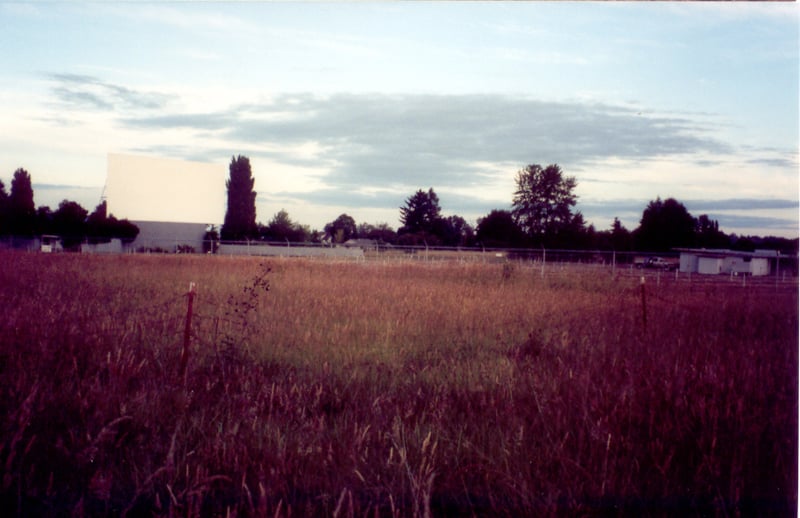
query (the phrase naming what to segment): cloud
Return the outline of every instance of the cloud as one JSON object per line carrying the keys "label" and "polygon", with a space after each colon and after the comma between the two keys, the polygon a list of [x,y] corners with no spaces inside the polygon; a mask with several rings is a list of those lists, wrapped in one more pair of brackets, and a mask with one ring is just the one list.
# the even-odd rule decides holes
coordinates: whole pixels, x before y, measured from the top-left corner
{"label": "cloud", "polygon": [[408,195],[390,192],[368,193],[336,189],[322,189],[316,191],[300,193],[285,191],[268,193],[258,196],[258,200],[267,202],[300,201],[317,205],[382,209],[400,207]]}
{"label": "cloud", "polygon": [[[594,102],[568,101],[557,102],[498,94],[461,95],[340,93],[326,96],[307,93],[284,94],[242,102],[225,109],[190,111],[171,109],[169,96],[122,87],[86,75],[52,74],[58,98],[86,110],[110,110],[119,129],[147,134],[149,139],[124,151],[214,163],[239,153],[278,168],[287,180],[275,191],[259,190],[259,202],[273,207],[284,203],[323,207],[395,210],[415,189],[433,187],[440,197],[444,214],[460,214],[473,222],[493,209],[509,209],[514,172],[528,163],[560,163],[566,174],[579,176],[581,185],[604,184],[602,192],[611,193],[622,183],[679,182],[668,169],[658,177],[631,178],[631,164],[646,172],[655,159],[689,171],[693,168],[717,168],[731,160],[793,171],[797,161],[794,150],[735,148],[715,136],[723,133],[713,114],[681,112],[658,113],[631,106]],[[731,198],[716,200],[681,200],[694,215],[730,211],[764,224],[786,225],[787,219],[755,216],[750,210],[797,208],[793,199]],[[621,200],[579,199],[577,208],[600,229],[617,217],[632,229],[650,199],[634,199]],[[722,215],[719,223],[729,225],[730,214]],[[173,141],[176,129],[186,138]],[[158,138],[160,132],[170,136],[165,140]],[[746,158],[736,158],[737,153],[746,153]],[[301,178],[314,176],[312,183]]]}
{"label": "cloud", "polygon": [[242,32],[254,32],[257,27],[251,22],[241,17],[221,13],[218,9],[207,9],[203,6],[190,10],[164,4],[143,2],[134,9],[129,9],[118,4],[110,3],[93,6],[94,10],[101,9],[105,12],[119,17],[133,24],[151,23],[163,26],[165,30],[173,31],[180,30],[189,30],[200,34],[217,33],[230,35]]}
{"label": "cloud", "polygon": [[95,191],[97,187],[90,187],[77,185],[57,184],[34,183],[30,186],[35,190],[55,190],[59,191],[68,190],[84,190]]}
{"label": "cloud", "polygon": [[759,157],[747,160],[748,164],[768,166],[768,167],[787,168],[797,167],[797,160],[796,156],[787,156],[783,157]]}
{"label": "cloud", "polygon": [[800,204],[799,200],[781,199],[736,198],[731,199],[709,200],[689,200],[684,203],[690,211],[701,213],[704,211],[734,210],[739,212],[743,211],[773,209],[796,209],[800,208]]}
{"label": "cloud", "polygon": [[143,118],[132,117],[122,118],[120,122],[129,127],[148,129],[183,129],[208,130],[229,130],[240,123],[236,114],[222,113],[177,113],[173,114],[156,115]]}
{"label": "cloud", "polygon": [[796,234],[798,230],[798,220],[778,217],[760,216],[755,216],[744,214],[709,214],[709,218],[719,220],[720,230],[729,233],[740,233],[745,230],[758,234],[768,235],[777,231],[781,231],[787,235]]}
{"label": "cloud", "polygon": [[[568,169],[612,157],[635,159],[700,152],[717,153],[728,150],[726,145],[710,136],[712,129],[688,116],[641,115],[636,109],[599,103],[551,102],[501,95],[435,95],[339,94],[326,97],[302,94],[277,96],[273,101],[236,106],[225,112],[153,115],[123,118],[121,122],[130,127],[153,129],[189,129],[218,131],[231,142],[277,149],[313,141],[322,150],[314,157],[319,165],[331,169],[326,181],[332,185],[354,187],[365,185],[429,185],[434,177],[438,186],[480,185],[486,172],[475,168],[474,163],[558,163]],[[309,156],[281,156],[284,160],[308,163]]]}
{"label": "cloud", "polygon": [[105,111],[120,110],[154,110],[164,108],[171,96],[155,92],[145,92],[103,81],[93,76],[67,73],[47,74],[47,79],[54,83],[52,91],[58,101],[73,108]]}
{"label": "cloud", "polygon": [[[790,199],[728,198],[730,199],[706,200],[679,199],[694,218],[706,213],[711,219],[718,220],[722,230],[729,233],[736,229],[755,229],[760,232],[766,229],[797,230],[798,220],[786,217],[786,209],[798,209],[800,202]],[[642,214],[651,200],[637,199],[625,199],[603,200],[591,199],[583,200],[579,199],[576,208],[593,221],[596,227],[602,230],[617,217],[631,230],[637,227]],[[762,216],[764,211],[780,211],[781,216]]]}

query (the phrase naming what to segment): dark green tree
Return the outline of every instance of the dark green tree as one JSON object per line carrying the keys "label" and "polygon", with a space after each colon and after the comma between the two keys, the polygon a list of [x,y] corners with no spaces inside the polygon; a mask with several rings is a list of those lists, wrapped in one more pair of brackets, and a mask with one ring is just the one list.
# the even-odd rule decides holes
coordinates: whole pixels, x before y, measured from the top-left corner
{"label": "dark green tree", "polygon": [[617,217],[615,217],[610,232],[610,245],[613,250],[622,251],[627,251],[632,249],[633,243],[631,232],[627,230]]}
{"label": "dark green tree", "polygon": [[525,245],[526,237],[524,233],[512,216],[511,212],[504,210],[492,210],[488,215],[478,220],[476,231],[476,240],[482,246],[492,248],[497,248],[520,247]]}
{"label": "dark green tree", "polygon": [[324,230],[325,234],[330,237],[333,243],[343,243],[357,236],[357,228],[355,220],[350,216],[346,214],[342,214],[335,220],[325,225]]}
{"label": "dark green tree", "polygon": [[440,218],[434,223],[433,233],[441,240],[443,245],[455,247],[468,246],[473,245],[475,233],[473,228],[466,221],[463,217],[456,215]]}
{"label": "dark green tree", "polygon": [[304,242],[309,240],[311,232],[307,227],[298,224],[292,221],[287,211],[282,209],[275,214],[269,224],[262,228],[260,232],[263,239],[270,241]]}
{"label": "dark green tree", "polygon": [[230,177],[226,182],[227,192],[227,208],[224,223],[221,234],[223,240],[240,240],[255,237],[258,233],[258,228],[256,222],[256,208],[255,204],[256,196],[250,163],[247,157],[240,155],[232,159],[229,167]]}
{"label": "dark green tree", "polygon": [[583,214],[579,211],[571,215],[567,221],[559,225],[555,231],[547,235],[546,244],[554,248],[575,249],[586,249],[593,248],[596,232],[592,224],[587,227]]}
{"label": "dark green tree", "polygon": [[441,219],[439,198],[431,187],[427,192],[419,190],[413,195],[405,200],[405,205],[400,208],[400,219],[403,225],[399,230],[397,234],[413,234],[418,233],[433,234],[434,227],[439,219]]}
{"label": "dark green tree", "polygon": [[88,241],[93,244],[107,242],[113,238],[118,238],[125,242],[130,242],[134,240],[139,232],[139,228],[127,219],[119,220],[112,215],[108,214],[106,201],[102,201],[87,218],[86,223],[86,233]]}
{"label": "dark green tree", "polygon": [[657,199],[650,202],[643,212],[639,227],[634,232],[634,237],[636,248],[645,251],[667,252],[676,247],[688,247],[694,245],[695,235],[695,221],[684,205],[672,197],[662,201],[659,196]]}
{"label": "dark green tree", "polygon": [[214,254],[218,252],[219,246],[219,233],[215,225],[210,225],[206,230],[204,234],[203,243],[203,253],[210,253]]}
{"label": "dark green tree", "polygon": [[86,222],[88,211],[75,201],[63,200],[59,205],[58,209],[52,214],[52,225],[53,233],[61,236],[63,245],[65,249],[73,248],[79,245],[83,240],[86,234],[87,225]]}
{"label": "dark green tree", "polygon": [[558,235],[567,231],[574,232],[574,224],[579,223],[571,212],[576,203],[577,197],[573,192],[577,184],[575,177],[565,177],[558,165],[553,164],[543,168],[537,164],[532,164],[519,171],[516,178],[516,189],[512,202],[512,214],[516,222],[536,245],[548,245],[558,240]]}
{"label": "dark green tree", "polygon": [[8,201],[8,216],[9,232],[16,235],[27,236],[33,235],[36,225],[36,214],[33,189],[29,173],[24,168],[18,168],[15,172],[11,184],[11,189]]}
{"label": "dark green tree", "polygon": [[717,220],[710,219],[708,215],[702,214],[697,218],[695,226],[695,245],[699,247],[708,248],[724,248],[730,246],[730,239],[725,233],[719,230],[719,224]]}
{"label": "dark green tree", "polygon": [[41,206],[36,208],[36,232],[39,234],[50,234],[54,233],[53,226],[53,212],[49,206]]}
{"label": "dark green tree", "polygon": [[8,216],[9,206],[9,196],[5,189],[5,185],[0,179],[0,235],[4,235],[10,233],[9,228]]}
{"label": "dark green tree", "polygon": [[385,222],[376,224],[360,223],[357,227],[357,235],[361,238],[370,239],[381,243],[392,244],[396,243],[397,238],[397,234],[395,230]]}

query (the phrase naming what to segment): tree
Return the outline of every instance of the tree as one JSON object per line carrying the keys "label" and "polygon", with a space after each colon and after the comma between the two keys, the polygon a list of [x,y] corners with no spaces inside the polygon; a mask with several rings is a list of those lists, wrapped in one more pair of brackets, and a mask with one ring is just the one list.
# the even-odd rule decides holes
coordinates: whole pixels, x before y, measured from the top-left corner
{"label": "tree", "polygon": [[612,226],[610,236],[610,244],[614,250],[625,251],[632,249],[632,240],[631,233],[622,224],[619,219],[615,217]]}
{"label": "tree", "polygon": [[36,208],[36,227],[37,233],[44,234],[50,234],[54,233],[53,226],[53,213],[49,206],[41,206]]}
{"label": "tree", "polygon": [[307,241],[311,232],[307,227],[298,224],[292,221],[289,216],[287,211],[283,209],[275,214],[269,224],[261,229],[260,234],[265,240],[276,241],[303,242]]}
{"label": "tree", "polygon": [[221,232],[222,240],[235,240],[248,239],[257,235],[258,229],[256,222],[256,209],[255,204],[256,196],[250,163],[247,157],[240,155],[232,159],[229,167],[230,177],[226,182],[228,199],[227,204],[227,209],[223,226]]}
{"label": "tree", "polygon": [[83,240],[86,234],[86,220],[88,211],[75,201],[63,200],[59,205],[58,209],[52,214],[52,226],[54,233],[62,237],[64,248],[70,248],[79,245]]}
{"label": "tree", "polygon": [[400,208],[401,220],[403,226],[399,229],[398,234],[426,233],[432,234],[436,223],[441,217],[438,197],[432,187],[426,192],[420,189],[413,195],[405,200],[405,205]]}
{"label": "tree", "polygon": [[209,253],[216,254],[219,248],[219,233],[215,225],[210,225],[206,230],[204,234],[203,243],[203,253]]}
{"label": "tree", "polygon": [[575,177],[564,177],[559,166],[555,164],[543,168],[537,164],[532,164],[519,171],[516,178],[517,189],[514,194],[512,204],[512,214],[516,222],[528,236],[538,244],[547,244],[552,241],[562,232],[576,223],[571,210],[576,203],[577,198],[573,191],[577,185]]}
{"label": "tree", "polygon": [[730,240],[728,236],[719,230],[719,224],[717,220],[710,219],[708,215],[702,214],[697,218],[695,228],[695,245],[699,247],[708,248],[723,248],[730,245]]}
{"label": "tree", "polygon": [[548,245],[558,248],[587,249],[593,247],[596,232],[592,224],[588,228],[582,213],[579,211],[571,215],[567,221],[559,226],[557,231],[548,236]]}
{"label": "tree", "polygon": [[9,202],[9,196],[5,189],[5,185],[0,179],[0,235],[3,235],[9,232],[8,220]]}
{"label": "tree", "polygon": [[34,233],[36,216],[34,200],[34,195],[32,187],[31,178],[28,172],[22,168],[18,168],[15,172],[11,184],[11,191],[8,200],[8,220],[10,233],[20,235],[31,235]]}
{"label": "tree", "polygon": [[360,223],[357,227],[357,235],[361,238],[369,239],[383,243],[395,244],[397,237],[397,232],[385,222],[374,225],[367,223]]}
{"label": "tree", "polygon": [[434,223],[433,232],[441,241],[446,246],[451,246],[455,247],[462,246],[470,246],[474,240],[474,230],[466,221],[463,217],[456,215],[440,218]]}
{"label": "tree", "polygon": [[525,234],[516,222],[510,212],[506,210],[492,210],[488,215],[478,220],[476,232],[476,239],[483,246],[493,248],[519,247],[525,245]]}
{"label": "tree", "polygon": [[112,215],[108,214],[106,201],[102,201],[88,217],[86,221],[86,235],[91,244],[107,242],[114,238],[118,238],[125,242],[131,242],[135,239],[139,232],[139,228],[127,219],[119,220]]}
{"label": "tree", "polygon": [[357,229],[355,221],[352,217],[346,214],[342,214],[335,220],[325,225],[324,230],[326,235],[330,237],[333,243],[343,243],[357,236]]}
{"label": "tree", "polygon": [[694,245],[695,231],[695,221],[684,205],[673,198],[669,198],[663,201],[659,198],[650,202],[643,212],[639,227],[634,231],[636,247],[644,251],[652,251],[665,252],[677,247],[686,247]]}

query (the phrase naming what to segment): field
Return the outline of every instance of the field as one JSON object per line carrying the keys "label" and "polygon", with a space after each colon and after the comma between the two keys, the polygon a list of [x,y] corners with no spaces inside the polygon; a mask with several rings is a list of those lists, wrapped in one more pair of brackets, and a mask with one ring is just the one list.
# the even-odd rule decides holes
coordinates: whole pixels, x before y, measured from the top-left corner
{"label": "field", "polygon": [[699,515],[795,515],[797,502],[798,414],[798,287],[767,283],[757,287],[731,282],[692,284],[649,278],[643,294],[638,278],[601,268],[541,276],[538,269],[511,264],[352,262],[188,256],[93,256],[0,252],[0,431],[1,507],[7,515],[42,516],[214,516]]}

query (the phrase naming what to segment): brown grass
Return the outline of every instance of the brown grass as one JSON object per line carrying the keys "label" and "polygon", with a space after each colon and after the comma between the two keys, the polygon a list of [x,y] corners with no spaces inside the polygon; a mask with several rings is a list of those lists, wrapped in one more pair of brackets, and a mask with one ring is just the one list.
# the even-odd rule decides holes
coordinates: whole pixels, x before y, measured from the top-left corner
{"label": "brown grass", "polygon": [[[796,289],[745,289],[737,283],[693,286],[666,282],[647,286],[647,328],[642,325],[638,278],[612,277],[610,271],[569,272],[543,279],[538,268],[475,264],[345,263],[194,256],[174,257],[45,255],[0,253],[0,464],[3,473],[0,506],[12,515],[330,515],[334,516],[519,515],[794,515],[797,499],[798,299]],[[188,282],[197,282],[188,372],[185,384],[179,373]]]}

